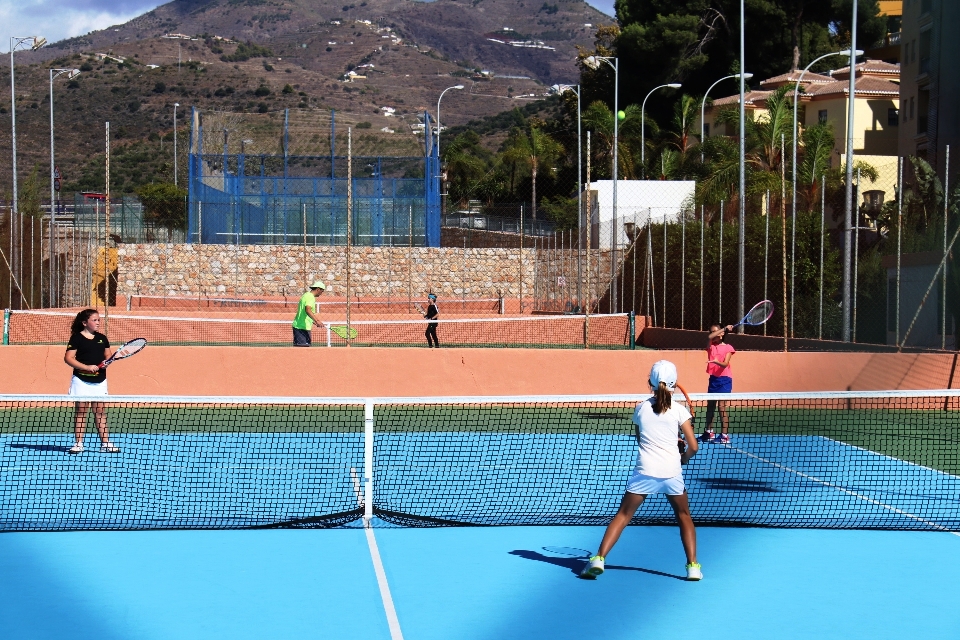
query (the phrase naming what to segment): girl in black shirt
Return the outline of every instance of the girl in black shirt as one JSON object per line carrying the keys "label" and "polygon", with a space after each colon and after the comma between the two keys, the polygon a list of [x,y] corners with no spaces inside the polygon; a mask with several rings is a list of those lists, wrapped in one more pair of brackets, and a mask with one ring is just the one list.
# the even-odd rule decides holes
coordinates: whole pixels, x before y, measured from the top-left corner
{"label": "girl in black shirt", "polygon": [[[114,353],[106,336],[99,333],[100,321],[99,313],[94,309],[85,309],[78,313],[71,326],[71,336],[64,358],[65,363],[74,369],[69,395],[94,397],[107,395],[106,371],[98,366]],[[75,427],[75,445],[68,450],[72,454],[78,454],[84,451],[83,443],[87,412],[92,409],[101,443],[101,453],[117,453],[121,450],[110,442],[103,403],[94,402],[76,402]]]}
{"label": "girl in black shirt", "polygon": [[[426,327],[425,336],[428,342],[428,347],[435,347],[439,348],[439,341],[437,335],[438,322],[430,322]],[[431,293],[428,296],[429,303],[426,311],[424,317],[429,320],[434,320],[438,318],[439,312],[436,302],[437,296]]]}

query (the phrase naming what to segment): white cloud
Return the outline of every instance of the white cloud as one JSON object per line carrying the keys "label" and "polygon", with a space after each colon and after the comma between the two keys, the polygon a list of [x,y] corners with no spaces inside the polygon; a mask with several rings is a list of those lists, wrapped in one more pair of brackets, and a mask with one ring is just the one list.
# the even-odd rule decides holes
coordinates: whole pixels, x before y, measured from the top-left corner
{"label": "white cloud", "polygon": [[[68,4],[54,0],[0,0],[0,24],[7,25],[10,35],[25,36],[38,35],[44,37],[51,43],[123,23],[154,8],[162,3],[155,0],[129,0],[125,1],[107,0],[75,0]],[[0,47],[9,52],[9,39],[1,38]]]}

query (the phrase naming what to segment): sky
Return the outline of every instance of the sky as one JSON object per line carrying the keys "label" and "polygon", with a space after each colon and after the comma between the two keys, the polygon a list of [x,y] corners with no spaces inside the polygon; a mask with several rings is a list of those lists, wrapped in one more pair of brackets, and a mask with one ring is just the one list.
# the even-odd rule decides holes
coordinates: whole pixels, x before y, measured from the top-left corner
{"label": "sky", "polygon": [[[39,35],[52,42],[84,34],[113,25],[123,23],[164,3],[156,0],[0,0],[0,24],[6,25],[14,33],[2,34],[1,51],[9,52],[9,36],[28,36]],[[609,15],[613,15],[613,0],[589,0],[591,5]]]}

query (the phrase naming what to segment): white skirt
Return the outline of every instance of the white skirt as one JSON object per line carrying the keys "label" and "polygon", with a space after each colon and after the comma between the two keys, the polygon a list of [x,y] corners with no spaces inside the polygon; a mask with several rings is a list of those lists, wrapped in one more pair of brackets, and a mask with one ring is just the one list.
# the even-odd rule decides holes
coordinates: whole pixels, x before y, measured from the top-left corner
{"label": "white skirt", "polygon": [[99,397],[108,395],[108,389],[107,380],[97,383],[91,383],[80,380],[77,376],[72,376],[68,395],[73,396]]}
{"label": "white skirt", "polygon": [[646,495],[655,494],[680,495],[684,493],[685,487],[682,473],[670,478],[656,478],[635,472],[629,478],[627,484],[626,491],[630,493]]}

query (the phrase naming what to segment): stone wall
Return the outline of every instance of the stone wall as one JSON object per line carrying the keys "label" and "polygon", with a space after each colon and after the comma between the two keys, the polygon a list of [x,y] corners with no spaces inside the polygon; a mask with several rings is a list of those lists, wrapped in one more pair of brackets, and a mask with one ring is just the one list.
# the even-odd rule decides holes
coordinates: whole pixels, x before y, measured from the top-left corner
{"label": "stone wall", "polygon": [[[266,297],[298,295],[310,280],[320,279],[327,283],[331,295],[343,295],[346,283],[346,247],[304,247],[288,245],[124,244],[119,246],[119,294],[124,295],[224,295],[250,297]],[[356,247],[351,249],[351,290],[354,295],[365,297],[403,296],[410,291],[419,296],[430,290],[445,298],[497,298],[499,290],[504,297],[519,297],[521,273],[520,249],[491,248],[473,249],[452,248]],[[533,295],[535,250],[523,249],[522,273],[524,298]]]}

